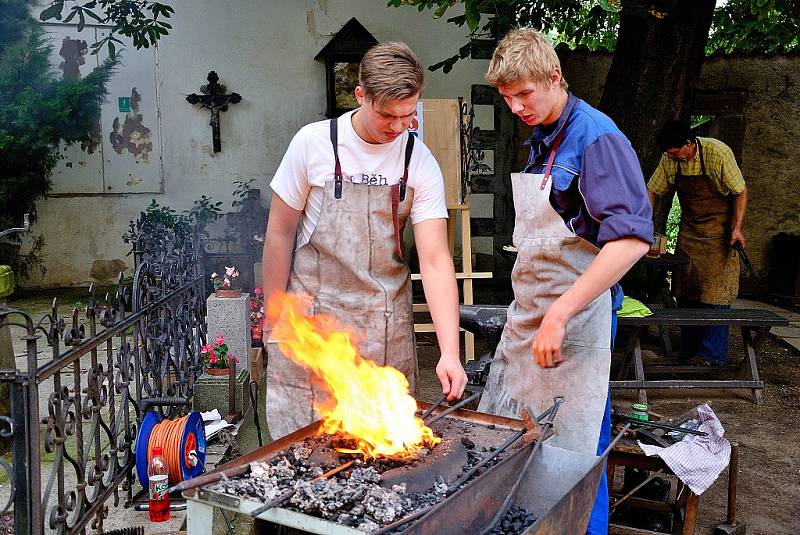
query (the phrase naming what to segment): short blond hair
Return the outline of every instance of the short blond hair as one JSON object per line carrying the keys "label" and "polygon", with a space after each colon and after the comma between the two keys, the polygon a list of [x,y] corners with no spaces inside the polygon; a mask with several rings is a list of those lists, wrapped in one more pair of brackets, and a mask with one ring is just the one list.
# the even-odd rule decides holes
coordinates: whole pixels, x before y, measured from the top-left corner
{"label": "short blond hair", "polygon": [[[529,80],[535,82],[547,82],[554,68],[561,70],[560,61],[551,42],[540,32],[530,28],[518,28],[509,32],[500,42],[496,48],[491,59],[489,67],[485,76],[490,85],[496,87],[524,80]],[[569,87],[562,74],[561,81],[561,87],[565,90]]]}
{"label": "short blond hair", "polygon": [[388,42],[377,44],[370,48],[363,57],[359,67],[359,83],[366,97],[378,104],[383,104],[388,101],[405,99],[421,94],[425,84],[425,72],[419,60],[409,46],[401,42]]}

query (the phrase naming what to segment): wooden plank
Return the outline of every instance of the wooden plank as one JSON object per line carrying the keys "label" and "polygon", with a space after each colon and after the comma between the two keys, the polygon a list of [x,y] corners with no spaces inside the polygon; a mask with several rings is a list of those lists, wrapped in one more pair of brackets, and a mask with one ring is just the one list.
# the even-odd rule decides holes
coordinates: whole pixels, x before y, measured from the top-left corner
{"label": "wooden plank", "polygon": [[[471,229],[470,222],[470,209],[461,210],[461,228],[462,232],[461,236],[462,252],[462,270],[465,275],[473,276],[472,267]],[[473,304],[473,294],[472,277],[464,279],[463,286],[463,303],[467,305]],[[474,335],[469,332],[465,334],[465,355],[466,361],[474,360],[475,356],[474,345]]]}
{"label": "wooden plank", "polygon": [[661,389],[684,388],[724,388],[737,389],[741,388],[748,389],[764,389],[764,381],[727,380],[648,380],[640,381],[631,380],[627,381],[610,381],[610,387],[613,389],[649,389],[654,388]]}
{"label": "wooden plank", "polygon": [[424,142],[438,162],[443,174],[445,185],[445,198],[448,205],[461,203],[461,180],[460,129],[459,119],[460,107],[457,99],[423,99],[423,132]]}
{"label": "wooden plank", "polygon": [[789,325],[789,320],[770,311],[750,309],[700,309],[683,308],[679,309],[655,309],[652,315],[645,317],[619,317],[619,325],[668,325],[672,326],[689,325],[714,325],[747,326],[752,327]]}

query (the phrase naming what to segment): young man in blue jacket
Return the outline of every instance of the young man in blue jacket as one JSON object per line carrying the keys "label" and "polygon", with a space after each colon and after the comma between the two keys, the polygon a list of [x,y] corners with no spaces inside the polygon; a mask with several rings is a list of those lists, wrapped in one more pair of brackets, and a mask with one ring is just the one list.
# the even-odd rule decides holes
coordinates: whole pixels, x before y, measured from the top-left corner
{"label": "young man in blue jacket", "polygon": [[[525,28],[511,31],[496,48],[485,78],[498,90],[513,113],[535,129],[530,139],[530,157],[523,173],[511,175],[516,216],[513,242],[519,253],[512,274],[514,297],[479,410],[516,417],[524,406],[536,415],[550,406],[555,395],[565,396],[556,425],[557,433],[551,444],[589,454],[600,454],[610,442],[609,375],[611,349],[616,325],[616,310],[621,306],[622,292],[617,282],[648,249],[653,237],[650,205],[639,161],[630,143],[610,118],[568,92],[557,55],[550,42],[538,31]],[[599,534],[608,532],[608,490],[604,473],[586,533]]]}

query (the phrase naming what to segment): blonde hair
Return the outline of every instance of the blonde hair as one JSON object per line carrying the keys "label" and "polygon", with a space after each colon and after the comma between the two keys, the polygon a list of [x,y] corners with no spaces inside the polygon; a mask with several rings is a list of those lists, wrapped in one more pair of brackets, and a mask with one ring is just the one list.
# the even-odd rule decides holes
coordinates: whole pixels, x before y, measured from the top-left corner
{"label": "blonde hair", "polygon": [[[548,82],[554,68],[561,70],[560,61],[550,41],[541,33],[531,28],[518,28],[509,32],[500,42],[496,48],[491,59],[489,67],[485,76],[488,82],[494,87],[525,80],[536,82]],[[565,90],[569,87],[562,74],[561,81],[561,87]]]}
{"label": "blonde hair", "polygon": [[366,97],[378,104],[382,104],[388,101],[403,99],[419,95],[425,87],[425,74],[423,68],[414,52],[403,42],[387,42],[378,44],[368,49],[359,66],[359,83]]}

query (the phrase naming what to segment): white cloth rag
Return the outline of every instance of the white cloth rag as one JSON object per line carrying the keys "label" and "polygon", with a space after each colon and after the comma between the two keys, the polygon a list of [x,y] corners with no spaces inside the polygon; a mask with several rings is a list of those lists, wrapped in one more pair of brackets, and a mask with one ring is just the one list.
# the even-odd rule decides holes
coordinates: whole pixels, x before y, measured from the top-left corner
{"label": "white cloth rag", "polygon": [[703,404],[697,408],[700,423],[698,430],[706,432],[706,436],[688,434],[679,442],[666,448],[638,443],[643,452],[649,456],[660,456],[676,476],[687,485],[695,494],[700,495],[711,486],[725,467],[729,464],[731,447],[729,441],[724,438],[724,428],[708,404]]}

